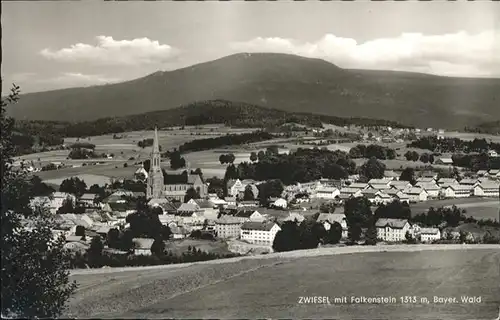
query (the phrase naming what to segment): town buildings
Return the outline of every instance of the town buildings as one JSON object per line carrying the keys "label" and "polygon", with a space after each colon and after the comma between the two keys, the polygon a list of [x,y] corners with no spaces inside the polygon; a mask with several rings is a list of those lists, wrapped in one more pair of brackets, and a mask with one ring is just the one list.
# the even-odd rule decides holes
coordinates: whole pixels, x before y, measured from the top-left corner
{"label": "town buildings", "polygon": [[260,222],[248,221],[241,226],[240,239],[248,242],[254,244],[272,246],[275,237],[278,231],[282,230],[276,223],[267,221]]}
{"label": "town buildings", "polygon": [[375,224],[377,231],[377,238],[387,242],[398,242],[402,241],[406,239],[406,233],[411,231],[411,225],[407,219],[387,219],[378,219]]}

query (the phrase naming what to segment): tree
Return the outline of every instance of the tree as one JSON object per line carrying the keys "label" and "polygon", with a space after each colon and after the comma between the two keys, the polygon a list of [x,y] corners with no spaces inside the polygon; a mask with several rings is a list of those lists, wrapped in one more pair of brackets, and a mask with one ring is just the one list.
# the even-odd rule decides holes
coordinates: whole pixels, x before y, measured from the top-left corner
{"label": "tree", "polygon": [[258,152],[257,157],[258,157],[258,161],[262,161],[265,157],[266,156],[265,152],[261,150],[261,151]]}
{"label": "tree", "polygon": [[255,200],[255,196],[253,192],[252,187],[249,185],[248,185],[245,187],[243,199],[245,201],[251,201]]}
{"label": "tree", "polygon": [[223,164],[227,163],[227,158],[226,154],[222,154],[219,156],[219,160],[221,164]]}
{"label": "tree", "polygon": [[162,238],[156,238],[150,248],[152,255],[160,257],[164,255],[165,253],[165,243]]}
{"label": "tree", "polygon": [[460,230],[459,235],[459,239],[461,243],[465,243],[466,242],[468,237],[467,233],[462,230]]}
{"label": "tree", "polygon": [[329,230],[327,232],[327,243],[333,244],[337,244],[340,240],[342,237],[342,227],[340,223],[336,222],[334,222],[331,226]]}
{"label": "tree", "polygon": [[30,180],[30,185],[32,186],[31,190],[31,194],[34,196],[48,196],[54,192],[54,188],[53,188],[42,182],[42,180],[37,176],[33,176]]}
{"label": "tree", "polygon": [[415,176],[415,172],[413,168],[407,167],[401,173],[400,177],[400,181],[407,181],[411,183],[411,184],[415,184],[416,182]]}
{"label": "tree", "polygon": [[119,240],[120,235],[119,230],[115,228],[113,228],[108,231],[107,238],[106,237],[108,247],[111,248],[119,249],[120,245],[120,238]]}
{"label": "tree", "polygon": [[[52,216],[45,207],[31,208],[29,204],[32,196],[29,191],[31,187],[26,176],[23,172],[12,170],[12,161],[17,146],[13,143],[13,136],[14,120],[6,116],[6,107],[17,102],[19,98],[19,87],[14,85],[9,95],[1,100],[0,131],[1,201],[1,226],[2,232],[1,263],[2,267],[1,278],[1,316],[20,318],[55,318],[61,315],[67,301],[76,288],[76,282],[69,283],[69,266],[70,254],[64,248],[65,242],[63,236],[54,240],[52,232],[55,222]],[[21,220],[28,218],[33,224],[30,232],[22,227]]]}
{"label": "tree", "polygon": [[79,224],[76,228],[75,233],[76,236],[85,236],[85,227],[80,225]]}
{"label": "tree", "polygon": [[186,166],[186,162],[185,160],[181,155],[180,151],[175,150],[169,154],[170,160],[170,165],[172,169],[176,170],[182,168],[183,168]]}
{"label": "tree", "polygon": [[295,222],[291,221],[285,221],[281,227],[281,230],[277,232],[273,244],[273,250],[277,252],[290,251],[299,249],[301,245],[299,227]]}
{"label": "tree", "polygon": [[235,160],[235,155],[231,153],[227,155],[227,162],[231,164],[233,164]]}
{"label": "tree", "polygon": [[427,153],[422,153],[420,156],[420,161],[424,163],[428,163],[429,161],[430,155]]}
{"label": "tree", "polygon": [[322,202],[319,208],[319,209],[321,213],[334,213],[336,209],[336,207],[334,203],[330,202],[324,202],[323,204]]}
{"label": "tree", "polygon": [[348,227],[348,237],[350,241],[354,243],[360,240],[361,235],[362,231],[361,227],[358,225],[353,225]]}
{"label": "tree", "polygon": [[86,183],[82,180],[77,177],[73,177],[63,180],[62,182],[59,189],[60,192],[64,192],[76,195],[78,197],[82,196],[85,192],[87,188]]}
{"label": "tree", "polygon": [[375,227],[376,226],[371,226],[367,229],[366,233],[366,237],[365,244],[368,245],[375,245],[377,242],[377,231]]}
{"label": "tree", "polygon": [[97,236],[93,238],[90,244],[90,246],[87,250],[87,254],[89,262],[92,266],[99,267],[101,266],[102,260],[102,253],[104,248],[104,244],[102,242],[101,237]]}
{"label": "tree", "polygon": [[250,157],[250,161],[253,162],[257,161],[258,159],[257,153],[255,152],[251,152]]}
{"label": "tree", "polygon": [[405,235],[405,242],[409,244],[413,244],[416,243],[416,239],[413,236],[408,230]]}
{"label": "tree", "polygon": [[357,225],[361,227],[367,227],[372,224],[373,220],[373,215],[371,209],[371,204],[369,200],[365,197],[359,197],[355,198],[351,198],[346,201],[344,205],[344,212],[346,216],[347,224],[351,226]]}
{"label": "tree", "polygon": [[376,157],[372,157],[366,162],[361,166],[360,170],[362,175],[368,179],[380,179],[384,177],[384,172],[386,168],[386,166],[375,158]]}
{"label": "tree", "polygon": [[224,181],[226,181],[226,182],[232,179],[237,179],[238,177],[238,173],[236,167],[232,164],[227,167],[225,172]]}
{"label": "tree", "polygon": [[189,200],[194,199],[200,199],[200,195],[198,191],[192,187],[187,190],[185,195],[184,198],[184,203],[187,203]]}

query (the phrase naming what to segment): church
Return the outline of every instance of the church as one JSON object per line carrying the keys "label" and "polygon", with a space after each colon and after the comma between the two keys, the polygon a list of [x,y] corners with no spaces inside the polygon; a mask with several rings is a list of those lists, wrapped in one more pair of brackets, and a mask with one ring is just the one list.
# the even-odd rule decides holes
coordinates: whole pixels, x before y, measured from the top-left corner
{"label": "church", "polygon": [[197,191],[202,199],[208,197],[208,186],[198,174],[190,174],[188,169],[186,174],[170,175],[171,174],[164,175],[161,166],[161,156],[157,129],[155,128],[152,151],[151,154],[151,161],[147,179],[147,190],[146,195],[148,199],[167,199],[173,201],[183,201],[186,193],[191,187]]}

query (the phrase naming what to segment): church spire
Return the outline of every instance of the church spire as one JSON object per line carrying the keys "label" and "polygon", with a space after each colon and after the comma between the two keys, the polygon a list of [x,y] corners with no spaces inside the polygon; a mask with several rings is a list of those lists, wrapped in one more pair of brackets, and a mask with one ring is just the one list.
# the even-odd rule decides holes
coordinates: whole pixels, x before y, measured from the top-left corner
{"label": "church spire", "polygon": [[151,154],[151,158],[149,174],[148,178],[147,191],[147,198],[158,198],[162,197],[163,193],[164,185],[164,179],[163,174],[161,168],[161,158],[157,128],[155,127],[153,142],[153,146]]}
{"label": "church spire", "polygon": [[155,127],[154,135],[153,148],[152,153],[158,153],[160,152],[159,147],[159,142],[158,138],[157,127]]}

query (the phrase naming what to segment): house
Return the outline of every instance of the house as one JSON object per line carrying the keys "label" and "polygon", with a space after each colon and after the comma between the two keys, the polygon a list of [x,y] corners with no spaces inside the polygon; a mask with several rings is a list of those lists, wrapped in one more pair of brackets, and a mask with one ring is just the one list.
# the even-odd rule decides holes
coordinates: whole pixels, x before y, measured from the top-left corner
{"label": "house", "polygon": [[453,165],[453,161],[452,158],[444,157],[446,158],[440,158],[435,161],[434,164],[439,165],[451,165],[449,166]]}
{"label": "house", "polygon": [[492,169],[488,171],[488,173],[489,177],[493,177],[500,178],[500,170],[498,169]]}
{"label": "house", "polygon": [[83,204],[87,207],[93,207],[95,206],[95,202],[97,198],[97,194],[85,193],[80,197],[79,202]]}
{"label": "house", "polygon": [[275,199],[275,201],[271,203],[272,206],[282,208],[287,208],[288,203],[287,202],[285,199],[279,198],[277,199]]}
{"label": "house", "polygon": [[437,184],[441,186],[445,184],[448,185],[455,184],[459,184],[457,180],[453,178],[440,178],[437,182]]}
{"label": "house", "polygon": [[342,238],[347,238],[348,234],[348,227],[346,217],[344,213],[321,213],[318,217],[316,221],[322,224],[327,231],[330,230],[331,226],[336,222],[340,224],[342,228]]}
{"label": "house", "polygon": [[397,200],[402,203],[409,203],[410,201],[410,200],[409,196],[402,191],[397,189],[391,189],[383,192],[385,193],[391,197],[392,197],[393,200]]}
{"label": "house", "polygon": [[429,242],[430,242],[441,239],[441,233],[439,229],[437,228],[420,228],[419,233],[420,237],[420,241],[424,243]]}
{"label": "house", "polygon": [[255,210],[251,210],[239,209],[233,216],[243,222],[247,221],[251,221],[260,222],[265,220],[264,216],[257,211]]}
{"label": "house", "polygon": [[284,219],[283,220],[284,222],[289,221],[297,222],[299,224],[306,219],[305,218],[301,213],[294,212],[290,212],[288,216]]}
{"label": "house", "polygon": [[143,166],[142,166],[136,170],[134,174],[134,178],[138,180],[145,181],[147,181],[148,177],[149,176],[147,171],[145,170]]}
{"label": "house", "polygon": [[155,240],[154,239],[146,238],[133,238],[133,240],[132,240],[135,245],[134,250],[134,254],[137,255],[151,255],[151,247],[153,243]]}
{"label": "house", "polygon": [[197,199],[192,199],[187,202],[189,205],[189,203],[197,206],[202,213],[206,220],[207,219],[213,221],[217,219],[217,214],[218,216],[219,211],[213,202],[209,200]]}
{"label": "house", "polygon": [[379,205],[385,205],[392,202],[394,200],[393,197],[383,191],[381,191],[375,195],[375,203]]}
{"label": "house", "polygon": [[391,180],[383,179],[371,179],[370,181],[369,179],[368,185],[372,186],[375,185],[390,186],[390,184]]}
{"label": "house", "polygon": [[413,203],[427,201],[428,199],[428,194],[426,190],[422,188],[416,187],[412,187],[404,191],[409,197],[410,202]]}
{"label": "house", "polygon": [[463,185],[456,185],[450,184],[452,185],[449,185],[445,188],[441,190],[441,192],[445,198],[459,198],[470,197],[470,196],[472,192],[472,188],[471,186]]}
{"label": "house", "polygon": [[385,170],[384,173],[384,178],[390,181],[395,181],[399,180],[400,176],[400,173],[396,172],[392,170]]}
{"label": "house", "polygon": [[175,239],[183,239],[189,237],[190,233],[184,226],[171,225],[173,226],[170,226],[170,229],[172,233],[172,238]]}
{"label": "house", "polygon": [[359,197],[363,195],[361,190],[356,188],[345,187],[340,190],[340,195],[338,196],[342,199],[350,198],[351,196],[354,197]]}
{"label": "house", "polygon": [[361,190],[367,189],[370,186],[366,183],[358,183],[354,182],[356,183],[352,183],[346,187],[358,189]]}
{"label": "house", "polygon": [[488,152],[488,156],[491,157],[497,157],[500,155],[496,152],[498,151],[493,150],[489,150]]}
{"label": "house", "polygon": [[411,231],[411,225],[407,219],[390,219],[382,218],[377,220],[375,226],[377,230],[377,238],[378,238],[384,241],[391,242],[397,242],[402,241],[406,239],[406,233]]}
{"label": "house", "polygon": [[246,221],[241,227],[240,236],[241,240],[243,240],[253,244],[256,244],[272,246],[274,239],[276,235],[281,229],[276,223],[272,222],[260,222]]}
{"label": "house", "polygon": [[488,171],[486,170],[478,170],[477,172],[477,176],[482,177],[488,176]]}
{"label": "house", "polygon": [[474,196],[487,197],[493,197],[497,198],[499,197],[500,189],[500,185],[499,183],[491,182],[482,182],[482,183],[473,187],[473,194]]}
{"label": "house", "polygon": [[240,201],[237,206],[240,208],[243,207],[258,207],[259,203],[257,200],[254,200],[250,201]]}
{"label": "house", "polygon": [[225,239],[231,238],[236,239],[240,236],[241,227],[244,222],[240,219],[230,216],[225,215],[215,221],[215,231],[218,238]]}
{"label": "house", "polygon": [[225,201],[227,206],[236,206],[236,197],[225,197],[224,200]]}
{"label": "house", "polygon": [[373,189],[368,189],[362,191],[363,196],[365,197],[373,204],[379,205],[380,204],[384,204],[388,203],[392,201],[392,197],[386,194],[379,190]]}
{"label": "house", "polygon": [[319,182],[319,186],[326,187],[334,187],[338,189],[339,189],[345,186],[345,181],[342,179],[330,179],[322,178],[317,182]]}
{"label": "house", "polygon": [[480,183],[478,179],[466,178],[467,179],[463,179],[459,182],[460,184],[461,185],[465,185],[473,187],[478,184]]}
{"label": "house", "polygon": [[[433,180],[437,180],[438,178],[438,173],[433,171],[425,170],[420,173],[420,177],[423,178],[432,178]],[[430,182],[429,180],[428,182]]]}
{"label": "house", "polygon": [[[397,181],[391,181],[389,185],[394,189],[401,190],[403,190],[412,186],[410,182],[401,180]],[[389,191],[384,191],[387,192]]]}
{"label": "house", "polygon": [[317,189],[316,190],[314,197],[315,195],[315,198],[322,199],[328,199],[332,200],[336,198],[336,197],[340,195],[340,190],[336,187],[321,187]]}
{"label": "house", "polygon": [[441,189],[441,187],[436,184],[433,179],[433,182],[425,183],[418,182],[415,186],[424,189],[427,193],[429,198],[437,199],[439,196]]}
{"label": "house", "polygon": [[230,179],[227,183],[226,187],[227,189],[227,194],[232,196],[237,197],[239,194],[244,192],[246,186],[242,183],[240,179]]}
{"label": "house", "polygon": [[421,177],[416,180],[417,183],[436,183],[436,180],[434,178],[426,177]]}
{"label": "house", "polygon": [[69,193],[61,192],[55,192],[51,195],[50,199],[49,206],[50,211],[54,213],[62,206],[65,201],[70,201],[74,206],[76,203],[76,197],[73,195]]}

